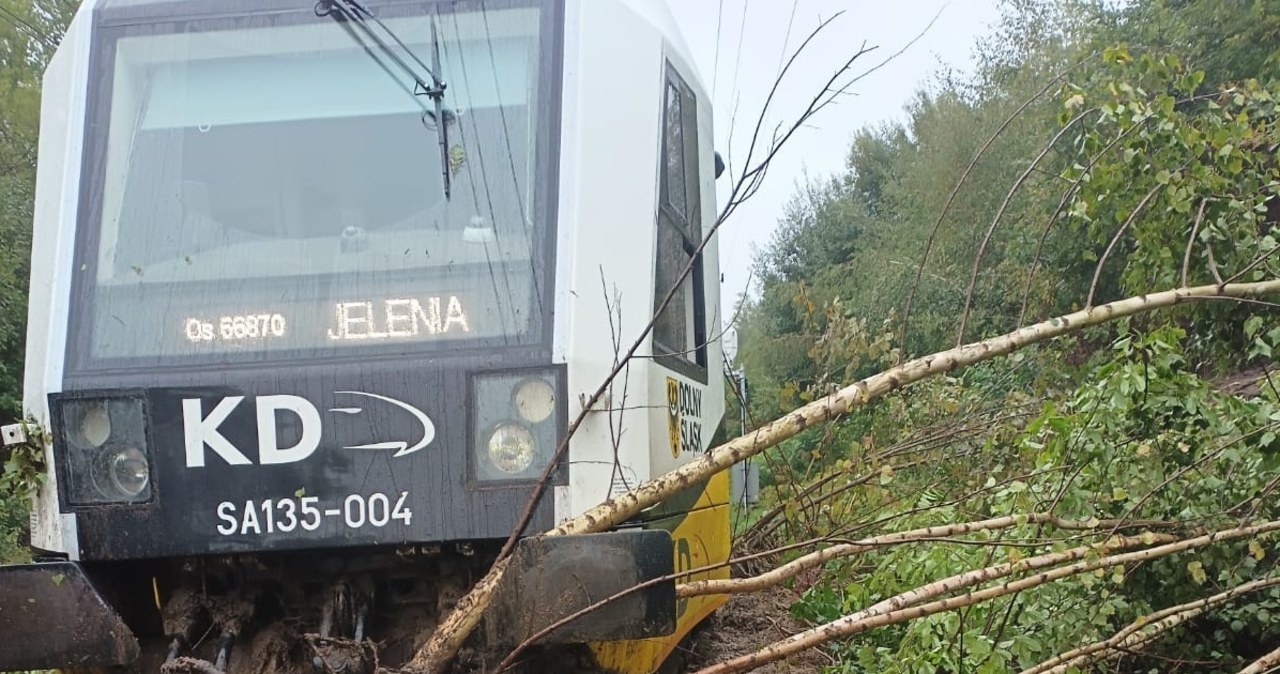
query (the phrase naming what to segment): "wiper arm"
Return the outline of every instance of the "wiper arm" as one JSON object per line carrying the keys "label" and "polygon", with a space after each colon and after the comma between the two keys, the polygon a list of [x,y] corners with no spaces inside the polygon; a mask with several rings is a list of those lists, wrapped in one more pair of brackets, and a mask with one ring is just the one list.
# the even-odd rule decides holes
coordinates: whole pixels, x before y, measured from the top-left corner
{"label": "wiper arm", "polygon": [[[441,70],[439,41],[435,22],[431,21],[432,55],[432,66],[428,66],[388,27],[375,15],[357,0],[318,0],[315,6],[316,16],[329,16],[342,26],[374,59],[378,60],[352,28],[353,26],[363,34],[406,75],[414,81],[413,95],[429,97],[434,103],[435,123],[439,145],[444,196],[451,199],[451,181],[448,128],[443,100],[447,85],[439,75]],[[430,84],[421,76],[369,26],[370,21],[382,30],[431,80]]]}

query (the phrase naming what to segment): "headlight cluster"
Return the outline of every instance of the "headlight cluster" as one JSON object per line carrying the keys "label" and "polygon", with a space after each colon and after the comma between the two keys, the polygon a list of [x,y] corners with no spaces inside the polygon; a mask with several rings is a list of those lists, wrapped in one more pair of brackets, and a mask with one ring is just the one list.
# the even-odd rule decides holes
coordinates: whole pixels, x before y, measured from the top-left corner
{"label": "headlight cluster", "polygon": [[540,476],[555,451],[559,427],[559,402],[554,372],[535,373],[485,375],[476,377],[474,387],[474,419],[473,436],[475,440],[474,464],[476,478],[481,482],[535,479]]}
{"label": "headlight cluster", "polygon": [[81,398],[61,400],[58,409],[62,451],[58,458],[62,465],[68,502],[73,505],[124,504],[145,502],[151,498],[151,479],[143,401],[139,398]]}

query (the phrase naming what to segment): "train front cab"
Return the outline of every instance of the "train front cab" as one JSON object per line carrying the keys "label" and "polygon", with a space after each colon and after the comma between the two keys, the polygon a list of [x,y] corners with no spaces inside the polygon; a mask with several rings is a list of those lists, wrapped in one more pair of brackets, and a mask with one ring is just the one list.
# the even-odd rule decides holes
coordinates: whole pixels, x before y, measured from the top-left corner
{"label": "train front cab", "polygon": [[[568,45],[566,73],[575,73],[567,97],[579,100],[578,112],[566,111],[565,127],[577,128],[578,149],[566,144],[562,178],[574,187],[579,202],[573,287],[598,289],[571,300],[575,307],[569,335],[593,354],[570,371],[571,390],[592,390],[614,364],[613,338],[600,340],[599,325],[610,326],[608,311],[612,307],[622,349],[628,346],[692,258],[694,270],[654,326],[650,352],[632,363],[630,391],[619,385],[611,392],[614,407],[640,409],[647,400],[647,421],[633,413],[625,427],[626,447],[647,448],[649,460],[628,461],[625,469],[612,465],[619,414],[615,413],[612,434],[607,414],[588,416],[591,426],[575,439],[575,460],[583,462],[570,487],[579,490],[579,475],[585,483],[621,488],[669,471],[707,451],[724,414],[723,361],[720,338],[718,241],[713,238],[700,256],[693,253],[715,221],[716,164],[710,95],[671,16],[662,4],[641,1],[625,3],[578,3],[579,20],[603,38],[593,39],[581,30],[582,46]],[[727,578],[730,549],[729,479],[726,472],[643,515],[645,526],[671,531],[677,571],[714,567],[679,579]],[[688,643],[688,634],[727,600],[721,595],[677,601],[678,628],[673,636],[595,646],[598,660],[622,672],[649,672]],[[580,499],[593,504],[609,494],[599,486]],[[652,251],[650,255],[618,255],[617,250]],[[644,301],[645,310],[628,313],[627,306]],[[606,255],[581,255],[589,250],[614,251]],[[620,128],[644,129],[635,133],[619,133]],[[571,167],[575,155],[584,168]],[[658,27],[649,34],[637,26]],[[604,171],[610,180],[593,178]]]}
{"label": "train front cab", "polygon": [[[648,0],[487,0],[366,2],[391,31],[449,84],[444,115],[400,73],[384,47],[358,37],[309,0],[268,0],[225,7],[189,0],[88,0],[45,73],[24,402],[35,428],[48,430],[47,477],[35,500],[32,542],[52,564],[0,572],[0,621],[32,657],[2,668],[134,663],[136,635],[142,661],[178,647],[212,660],[224,650],[219,639],[198,640],[197,627],[232,634],[229,671],[240,669],[249,630],[278,617],[261,609],[219,620],[240,599],[289,608],[302,623],[323,624],[334,588],[374,586],[359,625],[422,635],[514,527],[566,424],[641,330],[677,275],[692,258],[695,270],[659,319],[648,344],[575,436],[528,528],[539,531],[705,452],[723,413],[716,246],[693,254],[717,213],[709,99],[666,8]],[[729,552],[727,477],[722,476],[637,518],[622,530],[669,531],[672,568],[681,571],[724,562]],[[677,602],[675,633],[590,644],[601,665],[627,674],[653,671],[723,597]],[[10,608],[50,596],[50,584],[71,603],[48,610],[96,616],[112,640],[82,645],[88,624]],[[198,586],[207,598],[191,616],[178,614]],[[723,566],[695,577],[726,577]]]}

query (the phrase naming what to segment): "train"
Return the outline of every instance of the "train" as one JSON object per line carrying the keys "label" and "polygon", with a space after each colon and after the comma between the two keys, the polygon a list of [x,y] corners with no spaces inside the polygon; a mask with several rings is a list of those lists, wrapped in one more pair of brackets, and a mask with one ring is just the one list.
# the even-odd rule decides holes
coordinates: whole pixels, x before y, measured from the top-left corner
{"label": "train", "polygon": [[[472,672],[539,634],[525,671],[673,672],[693,633],[727,600],[722,596],[676,599],[675,581],[729,576],[730,485],[720,474],[606,532],[553,539],[532,536],[707,452],[725,414],[715,190],[724,166],[715,150],[711,97],[668,7],[652,0],[84,0],[45,70],[42,93],[22,422],[4,428],[4,444],[33,449],[47,471],[31,502],[32,563],[0,567],[0,670],[365,674],[404,666],[510,541],[515,541],[510,579],[452,667]],[[566,624],[573,611],[644,582],[645,589]],[[640,340],[635,356],[618,366],[629,345]]]}

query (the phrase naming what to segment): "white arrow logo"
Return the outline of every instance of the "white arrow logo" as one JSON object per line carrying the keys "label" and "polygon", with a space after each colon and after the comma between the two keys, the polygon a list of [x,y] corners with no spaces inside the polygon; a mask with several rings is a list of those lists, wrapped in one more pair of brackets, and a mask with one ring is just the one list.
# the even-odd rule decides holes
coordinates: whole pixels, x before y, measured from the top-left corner
{"label": "white arrow logo", "polygon": [[[394,441],[344,447],[343,449],[356,450],[397,450],[392,458],[400,458],[414,453],[426,447],[434,440],[435,434],[434,424],[428,416],[420,410],[402,401],[380,395],[355,391],[337,391],[336,394],[347,394],[374,399],[390,403],[408,411],[420,422],[423,428],[423,435],[417,444],[411,446],[405,441]],[[347,414],[357,414],[364,411],[360,408],[333,408],[331,412]]]}

